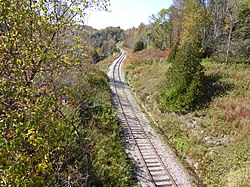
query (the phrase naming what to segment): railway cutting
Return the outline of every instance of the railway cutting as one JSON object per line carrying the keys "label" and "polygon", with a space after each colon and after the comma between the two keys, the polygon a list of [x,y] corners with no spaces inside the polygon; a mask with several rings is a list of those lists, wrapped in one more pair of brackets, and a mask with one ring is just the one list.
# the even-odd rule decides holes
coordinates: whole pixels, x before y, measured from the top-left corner
{"label": "railway cutting", "polygon": [[163,144],[161,140],[151,127],[149,121],[141,110],[131,92],[130,86],[126,83],[122,69],[122,64],[127,55],[126,51],[121,49],[121,55],[114,61],[110,67],[110,70],[108,74],[113,98],[113,102],[118,112],[119,119],[124,126],[124,133],[126,150],[134,162],[135,168],[135,173],[137,177],[139,186],[147,187],[176,187],[178,186],[189,187],[193,186],[188,175],[173,154],[167,145]]}

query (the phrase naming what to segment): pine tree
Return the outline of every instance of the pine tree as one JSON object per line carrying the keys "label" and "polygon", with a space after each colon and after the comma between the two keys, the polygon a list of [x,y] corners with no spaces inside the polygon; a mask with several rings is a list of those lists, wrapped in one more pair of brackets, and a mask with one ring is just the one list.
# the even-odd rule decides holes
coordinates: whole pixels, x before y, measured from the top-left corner
{"label": "pine tree", "polygon": [[133,51],[134,52],[140,51],[144,49],[144,43],[141,38],[135,45]]}
{"label": "pine tree", "polygon": [[200,65],[201,60],[199,52],[199,48],[194,44],[189,43],[182,46],[178,51],[172,65],[167,72],[167,88],[164,94],[164,98],[160,108],[164,112],[168,111],[181,112],[186,112],[191,111],[195,109],[200,105],[202,98],[203,93],[202,89],[204,74],[204,69],[201,64]]}

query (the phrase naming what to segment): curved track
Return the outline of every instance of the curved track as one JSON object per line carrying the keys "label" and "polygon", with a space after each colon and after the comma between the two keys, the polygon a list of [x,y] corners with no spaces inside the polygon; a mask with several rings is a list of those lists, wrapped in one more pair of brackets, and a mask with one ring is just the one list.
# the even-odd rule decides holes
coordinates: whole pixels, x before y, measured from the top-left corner
{"label": "curved track", "polygon": [[157,186],[161,187],[178,186],[176,182],[168,170],[161,157],[150,138],[144,129],[144,128],[138,113],[126,91],[127,86],[122,75],[121,65],[123,61],[126,57],[126,53],[121,49],[122,53],[119,58],[115,61],[111,67],[110,82],[113,86],[113,91],[116,96],[116,101],[115,103],[120,114],[120,119],[123,123],[125,127],[126,137],[128,145],[132,145],[137,153],[138,160],[136,161],[140,163],[140,169],[144,171],[141,177],[147,182],[142,186]]}

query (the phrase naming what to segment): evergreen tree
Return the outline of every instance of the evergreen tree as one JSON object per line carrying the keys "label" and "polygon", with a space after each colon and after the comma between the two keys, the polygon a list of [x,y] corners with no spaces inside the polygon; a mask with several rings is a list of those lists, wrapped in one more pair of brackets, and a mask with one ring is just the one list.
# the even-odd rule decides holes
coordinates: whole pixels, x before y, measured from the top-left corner
{"label": "evergreen tree", "polygon": [[178,40],[173,47],[168,56],[167,61],[167,62],[171,62],[170,63],[174,61],[175,58],[180,44],[179,40]]}
{"label": "evergreen tree", "polygon": [[178,51],[172,65],[167,72],[167,76],[168,80],[167,87],[166,91],[164,92],[165,98],[161,105],[160,109],[164,112],[168,111],[181,112],[186,112],[191,111],[195,109],[200,105],[202,98],[203,93],[202,90],[202,84],[204,76],[204,69],[201,64],[200,65],[201,60],[199,52],[199,48],[194,44],[189,43],[182,46]]}
{"label": "evergreen tree", "polygon": [[134,52],[140,51],[144,49],[144,43],[141,38],[135,45],[133,51]]}

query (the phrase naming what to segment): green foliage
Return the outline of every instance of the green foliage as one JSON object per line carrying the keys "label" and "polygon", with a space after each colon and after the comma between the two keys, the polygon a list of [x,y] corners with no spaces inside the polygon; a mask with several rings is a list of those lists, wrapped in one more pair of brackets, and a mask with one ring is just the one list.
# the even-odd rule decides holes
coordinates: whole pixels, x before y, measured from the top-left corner
{"label": "green foliage", "polygon": [[140,40],[137,42],[136,43],[134,47],[133,52],[135,52],[140,51],[144,49],[144,42],[141,40]]}
{"label": "green foliage", "polygon": [[[13,108],[20,107],[18,110],[13,111],[7,105],[7,99],[3,99],[5,104],[1,106],[1,129],[3,137],[0,142],[1,147],[0,160],[2,164],[0,170],[3,177],[1,184],[12,185],[49,185],[47,186],[55,185],[64,186],[67,184],[74,186],[79,186],[87,182],[86,176],[90,174],[92,182],[103,186],[127,186],[131,181],[131,167],[128,163],[128,159],[124,149],[121,137],[121,130],[118,126],[117,117],[111,105],[111,96],[107,79],[106,74],[96,69],[88,69],[88,72],[84,71],[75,71],[69,72],[63,75],[56,80],[56,87],[53,92],[47,86],[37,91],[25,89],[30,93],[27,97],[19,93],[9,100],[10,102],[19,101],[12,105]],[[86,161],[92,161],[91,165]]]}
{"label": "green foliage", "polygon": [[148,43],[146,37],[146,32],[147,26],[143,23],[141,23],[138,27],[138,28],[133,27],[133,28],[128,29],[124,31],[124,39],[123,46],[127,48],[133,49],[135,45],[135,44],[138,40],[143,39],[141,40],[145,43],[144,44],[145,49]]}
{"label": "green foliage", "polygon": [[[101,185],[106,186],[116,183],[118,177],[122,182],[123,187],[129,185],[130,169],[124,149],[121,145],[119,130],[117,123],[117,118],[111,106],[111,97],[105,73],[93,70],[87,73],[88,67],[84,65],[85,71],[76,71],[86,59],[88,44],[81,38],[83,29],[75,23],[84,16],[84,11],[89,7],[101,9],[107,9],[108,1],[83,1],[79,0],[68,3],[68,1],[31,1],[0,1],[0,93],[0,176],[0,186],[88,186],[92,182],[91,177],[96,180],[102,178]],[[97,159],[103,157],[97,152],[98,148],[106,151],[105,147],[101,148],[97,146],[101,140],[103,145],[109,145],[118,152],[123,153],[123,157],[113,157],[114,162],[113,171],[117,176],[113,179],[105,180],[109,175],[98,174],[94,175],[94,171],[100,169],[98,165],[94,165]],[[124,173],[115,172],[124,166]],[[106,163],[110,158],[103,158]],[[108,142],[115,142],[112,146]]]}
{"label": "green foliage", "polygon": [[164,96],[160,109],[164,112],[169,111],[182,112],[186,112],[191,111],[197,108],[201,103],[203,93],[202,90],[204,74],[204,70],[200,63],[199,51],[197,47],[193,44],[186,44],[179,49],[177,53],[176,57],[172,65],[167,72],[167,78],[168,82],[166,86],[167,87],[163,94]]}
{"label": "green foliage", "polygon": [[144,26],[143,32],[140,32],[140,27],[132,29],[127,39],[131,43],[138,40],[138,38],[142,37],[147,46],[156,48],[157,49],[166,50],[173,47],[176,41],[184,42],[199,43],[202,49],[202,52],[205,57],[219,57],[221,61],[241,63],[240,62],[249,63],[249,37],[250,9],[249,0],[239,0],[217,1],[205,1],[191,0],[187,1],[181,0],[175,0],[172,6],[167,9],[163,9],[157,14],[150,16],[150,24]]}
{"label": "green foliage", "polygon": [[173,39],[171,34],[172,30],[172,24],[170,20],[171,14],[171,9],[163,9],[156,15],[152,15],[151,18],[151,22],[148,26],[147,31],[147,37],[151,46],[155,47],[156,49],[165,50],[171,47],[173,43]]}
{"label": "green foliage", "polygon": [[[93,185],[106,186],[127,186],[131,184],[131,171],[132,173],[131,165],[129,164],[127,155],[121,139],[121,130],[118,124],[118,120],[111,103],[111,95],[109,91],[109,86],[107,77],[105,73],[94,68],[91,68],[87,71],[73,72],[69,74],[63,84],[63,86],[69,88],[70,103],[77,104],[81,122],[77,127],[78,130],[85,144],[89,146],[92,161],[91,172],[91,176]],[[72,85],[72,79],[74,80]]]}
{"label": "green foliage", "polygon": [[179,46],[180,44],[178,40],[173,47],[173,48],[169,54],[167,60],[167,62],[172,63],[170,62],[174,62],[176,55],[178,51]]}
{"label": "green foliage", "polygon": [[[158,123],[159,131],[167,139],[167,143],[173,146],[179,159],[183,161],[183,165],[186,165],[190,174],[195,178],[193,182],[197,186],[232,186],[234,187],[249,186],[250,166],[249,158],[250,156],[250,136],[249,132],[250,116],[249,104],[250,98],[250,65],[242,63],[233,64],[219,63],[215,59],[211,58],[202,59],[202,65],[206,68],[205,77],[205,92],[203,97],[210,96],[206,106],[184,115],[172,112],[168,113],[162,113],[157,109],[160,104],[157,99],[156,94],[160,92],[161,88],[165,87],[168,80],[166,74],[166,70],[173,64],[167,63],[155,63],[150,55],[144,49],[144,56],[140,53],[133,53],[127,57],[126,66],[127,76],[129,81],[140,100]],[[151,61],[153,63],[146,63]]]}
{"label": "green foliage", "polygon": [[97,62],[104,59],[101,58],[107,57],[118,51],[116,44],[120,41],[122,41],[124,36],[123,31],[120,27],[107,27],[107,28],[100,30],[95,30],[95,29],[90,32],[90,37],[92,41],[93,45],[93,46],[97,51],[99,53],[96,53],[97,57],[97,58],[92,59],[96,62]]}
{"label": "green foliage", "polygon": [[202,42],[203,39],[204,41],[204,31],[208,25],[209,21],[206,11],[204,11],[205,7],[204,8],[204,4],[200,3],[200,1],[196,0],[189,0],[184,3],[184,7],[183,14],[184,12],[183,27],[183,34],[182,41],[187,42],[203,43]]}

